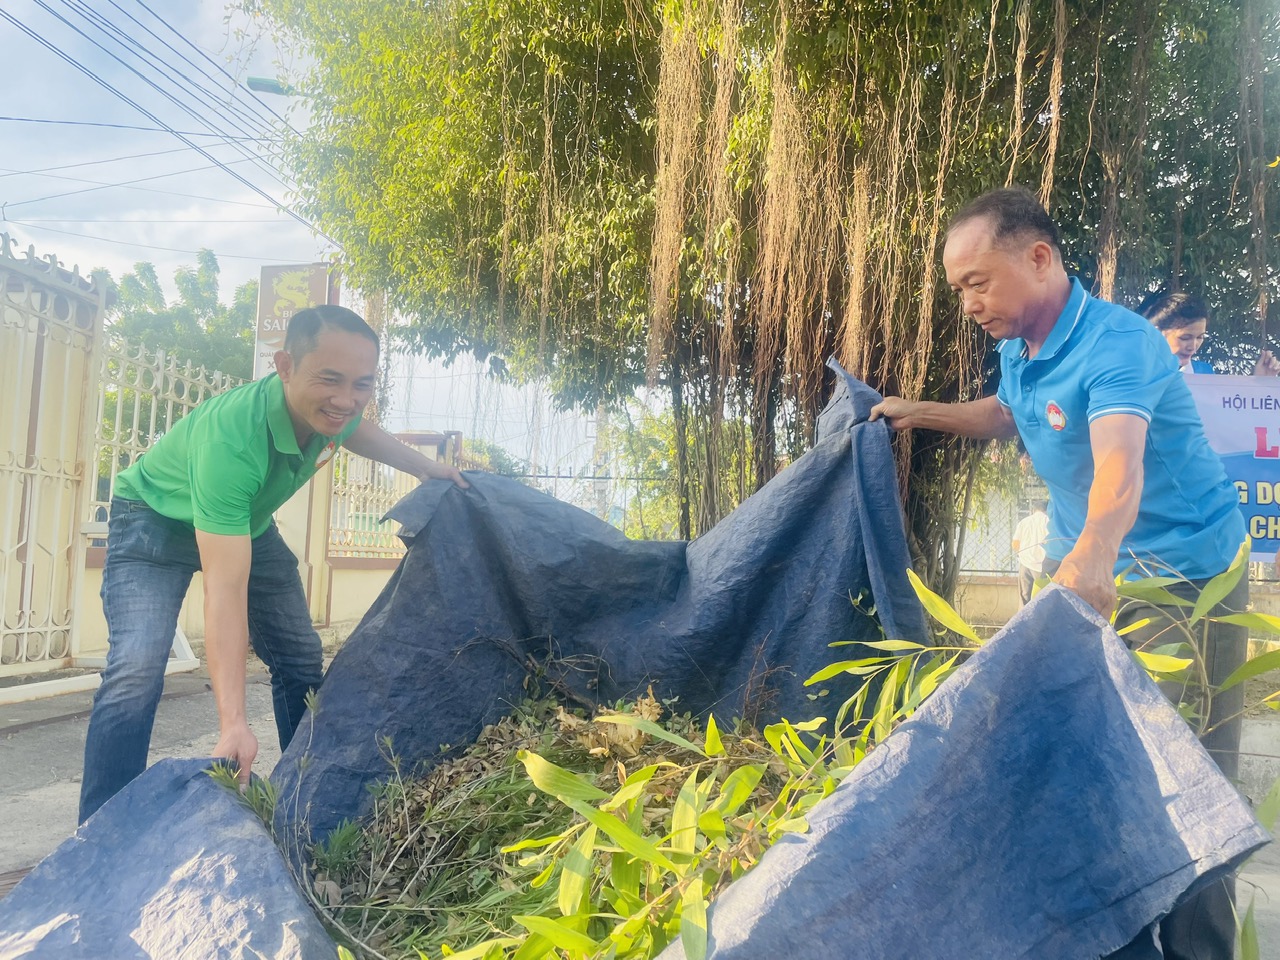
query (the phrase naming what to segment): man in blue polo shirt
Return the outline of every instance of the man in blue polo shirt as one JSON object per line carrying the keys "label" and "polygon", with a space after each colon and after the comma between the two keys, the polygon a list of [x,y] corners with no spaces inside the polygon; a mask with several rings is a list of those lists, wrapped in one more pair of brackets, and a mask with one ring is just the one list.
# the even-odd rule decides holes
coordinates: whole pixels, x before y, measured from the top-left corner
{"label": "man in blue polo shirt", "polygon": [[[1056,226],[1033,194],[1022,188],[1004,188],[985,193],[962,208],[950,223],[942,255],[947,278],[967,315],[999,342],[1001,380],[997,394],[969,403],[942,404],[889,397],[872,410],[871,418],[886,417],[895,429],[928,428],[978,438],[1021,438],[1051,495],[1045,572],[1108,617],[1116,607],[1115,575],[1131,572],[1184,576],[1186,596],[1196,597],[1206,581],[1229,568],[1246,536],[1237,496],[1205,438],[1191,395],[1163,338],[1147,320],[1121,307],[1096,299],[1064,271]],[[1229,885],[1216,884],[1177,909],[1161,923],[1157,941],[1151,932],[1122,952],[1125,958],[1232,959],[1235,927]],[[1213,698],[1202,740],[1229,778],[1236,776],[1242,696],[1239,687]],[[1204,652],[1211,684],[1219,684],[1244,660],[1245,629],[1213,622]],[[1146,630],[1125,635],[1132,647],[1148,642],[1179,610],[1121,608],[1116,626],[1151,618]],[[1242,611],[1248,602],[1246,577],[1215,611]]]}
{"label": "man in blue polo shirt", "polygon": [[378,335],[355,313],[335,305],[298,311],[289,322],[284,349],[275,354],[276,373],[200,403],[117,478],[111,507],[102,594],[109,635],[107,666],[95,697],[86,740],[80,808],[82,822],[145,768],[151,733],[179,611],[195,570],[203,571],[206,656],[219,718],[219,738],[212,755],[232,760],[246,783],[259,745],[245,717],[245,663],[249,642],[270,671],[277,730],[282,749],[288,744],[305,710],[305,697],[321,681],[322,649],[305,600],[296,560],[276,529],[271,514],[331,460],[339,446],[425,480],[437,478],[468,486],[455,467],[432,461],[360,417],[375,387],[379,348]]}

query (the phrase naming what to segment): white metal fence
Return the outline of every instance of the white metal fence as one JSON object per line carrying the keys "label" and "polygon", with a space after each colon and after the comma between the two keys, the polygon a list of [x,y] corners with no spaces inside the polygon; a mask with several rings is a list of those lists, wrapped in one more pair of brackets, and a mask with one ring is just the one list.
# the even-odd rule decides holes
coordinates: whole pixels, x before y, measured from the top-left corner
{"label": "white metal fence", "polygon": [[328,555],[332,557],[373,558],[395,558],[404,554],[404,547],[396,535],[396,524],[380,522],[385,513],[398,501],[418,485],[418,480],[386,466],[342,450],[335,455],[328,542]]}
{"label": "white metal fence", "polygon": [[219,372],[209,372],[162,350],[152,351],[142,345],[108,335],[102,351],[98,377],[95,447],[96,481],[86,522],[105,523],[116,476],[133,462],[198,403],[244,382]]}

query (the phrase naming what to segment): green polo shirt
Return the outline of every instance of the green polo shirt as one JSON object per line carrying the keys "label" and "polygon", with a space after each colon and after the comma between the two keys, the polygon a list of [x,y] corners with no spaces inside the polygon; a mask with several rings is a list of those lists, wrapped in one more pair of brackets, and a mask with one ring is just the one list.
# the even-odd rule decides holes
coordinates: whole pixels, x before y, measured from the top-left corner
{"label": "green polo shirt", "polygon": [[161,515],[192,525],[195,529],[214,534],[259,536],[269,528],[273,513],[331,459],[338,448],[360,424],[358,417],[335,437],[313,435],[303,450],[299,448],[279,376],[273,374],[201,402],[153,445],[149,451],[116,478],[114,495],[144,502]]}

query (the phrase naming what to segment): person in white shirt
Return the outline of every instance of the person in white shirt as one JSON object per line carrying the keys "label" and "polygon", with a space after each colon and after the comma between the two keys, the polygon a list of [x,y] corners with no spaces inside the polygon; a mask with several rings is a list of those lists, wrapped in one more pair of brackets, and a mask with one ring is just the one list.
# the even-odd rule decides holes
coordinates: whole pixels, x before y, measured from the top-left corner
{"label": "person in white shirt", "polygon": [[1044,543],[1048,534],[1047,503],[1043,499],[1035,502],[1031,513],[1017,524],[1012,539],[1012,547],[1019,564],[1019,589],[1022,605],[1029,602],[1035,581],[1042,574],[1045,555]]}

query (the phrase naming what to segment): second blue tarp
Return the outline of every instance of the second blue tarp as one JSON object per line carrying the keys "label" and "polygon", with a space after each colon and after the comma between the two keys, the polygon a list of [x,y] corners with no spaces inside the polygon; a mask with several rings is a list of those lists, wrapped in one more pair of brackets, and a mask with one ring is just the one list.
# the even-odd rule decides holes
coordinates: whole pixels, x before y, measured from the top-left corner
{"label": "second blue tarp", "polygon": [[[1073,593],[1051,586],[1022,611],[810,814],[808,832],[783,838],[712,906],[708,960],[922,960],[1095,960],[1125,946],[1187,893],[1223,875],[1269,839],[1247,805],[1108,625]],[[683,960],[683,950],[676,944],[660,960]]]}

